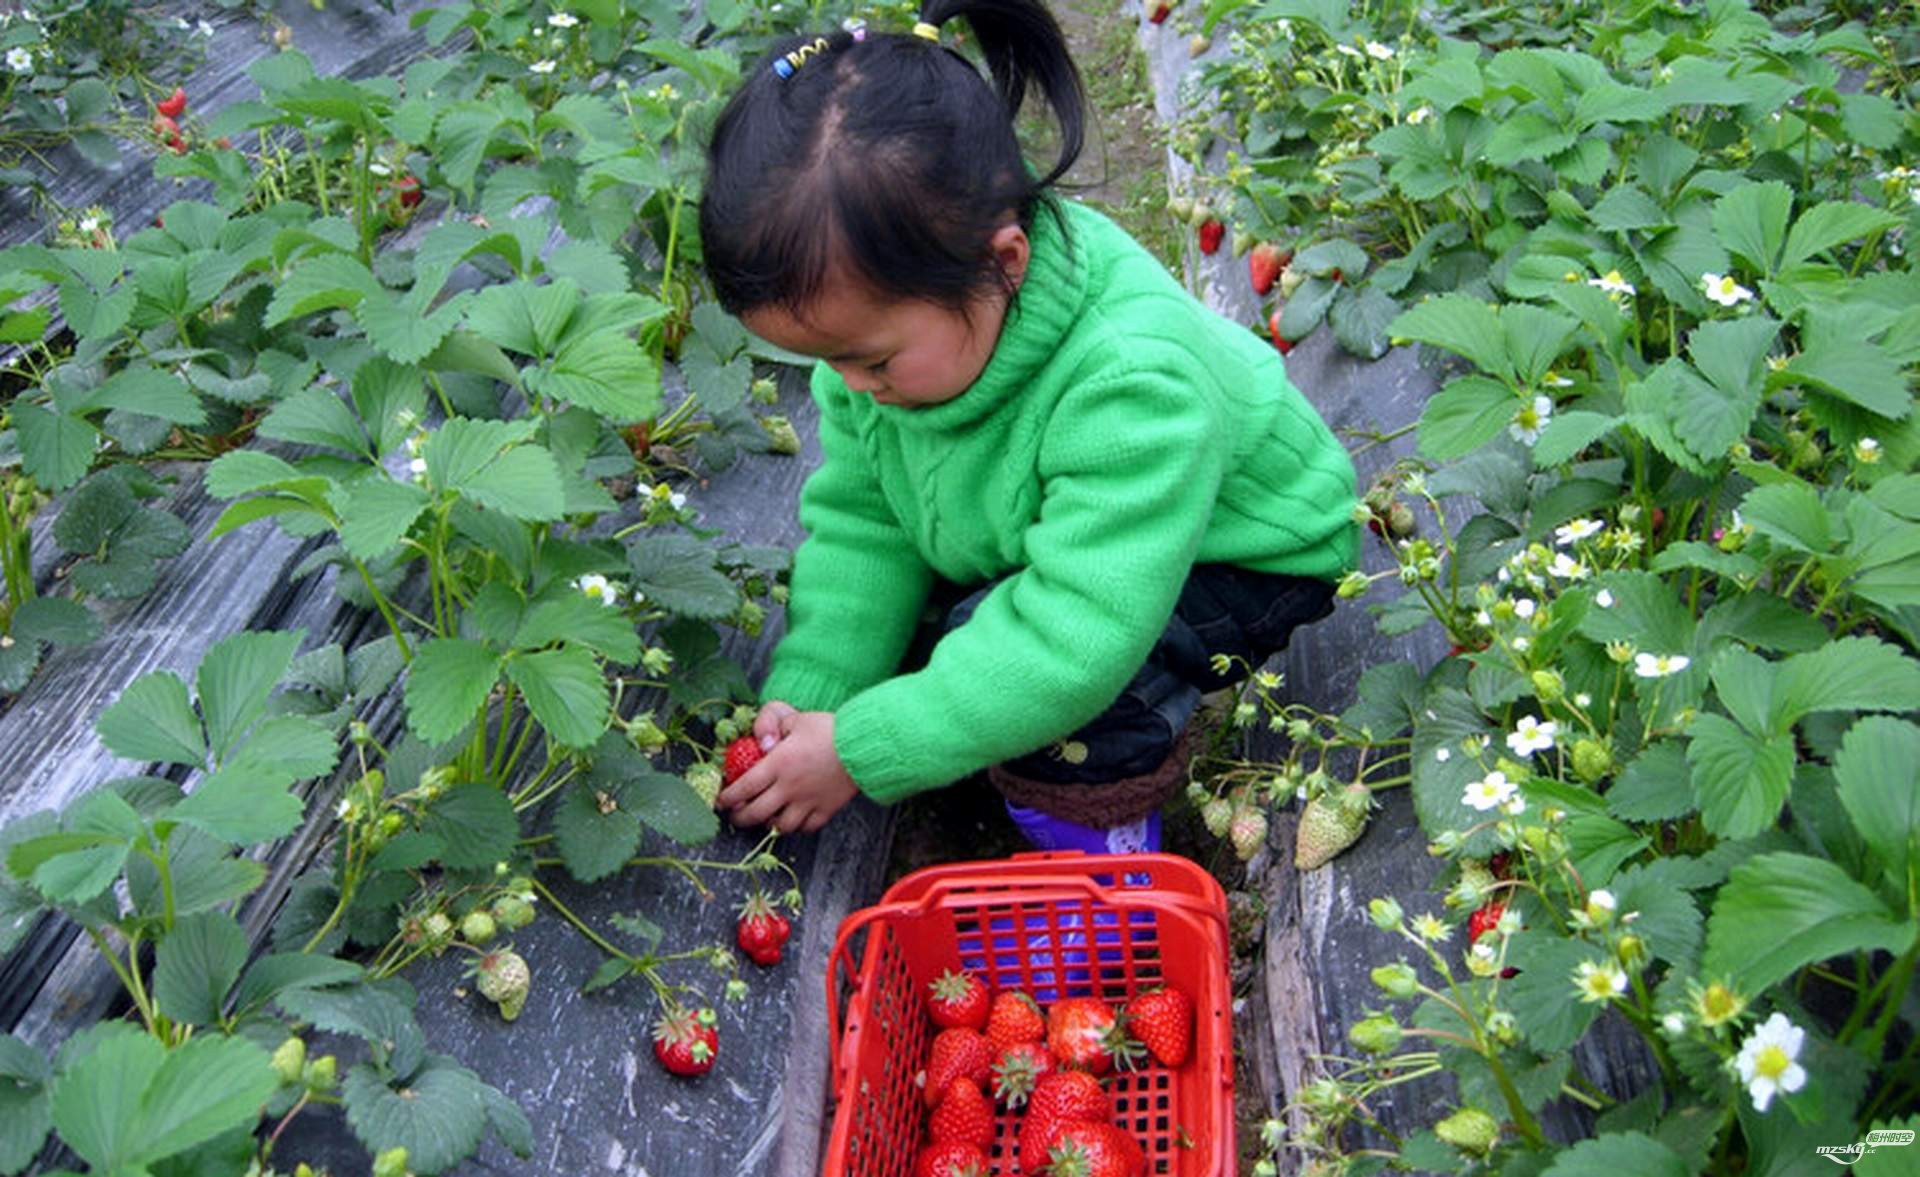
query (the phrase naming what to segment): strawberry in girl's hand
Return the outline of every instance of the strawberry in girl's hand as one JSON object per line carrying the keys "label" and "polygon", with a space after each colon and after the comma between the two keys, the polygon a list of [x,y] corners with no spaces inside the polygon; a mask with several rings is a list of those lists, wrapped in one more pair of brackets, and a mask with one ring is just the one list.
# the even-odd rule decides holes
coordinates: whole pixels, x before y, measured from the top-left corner
{"label": "strawberry in girl's hand", "polygon": [[1016,1044],[1044,1042],[1047,1032],[1046,1018],[1033,998],[1027,993],[1017,990],[1001,990],[993,995],[985,1027],[985,1034],[995,1049],[1003,1051]]}
{"label": "strawberry in girl's hand", "polygon": [[717,1017],[710,1007],[694,1009],[678,1007],[663,1014],[653,1027],[654,1052],[661,1065],[672,1074],[683,1076],[696,1076],[710,1071],[717,1056]]}
{"label": "strawberry in girl's hand", "polygon": [[988,1177],[990,1161],[986,1152],[982,1147],[963,1141],[950,1141],[927,1146],[917,1154],[912,1177]]}
{"label": "strawberry in girl's hand", "polygon": [[934,1023],[941,1027],[963,1027],[979,1031],[986,1026],[989,1016],[989,996],[985,984],[977,977],[969,973],[946,970],[929,983],[928,1012]]}
{"label": "strawberry in girl's hand", "polygon": [[1225,224],[1216,218],[1208,218],[1199,225],[1197,232],[1199,247],[1203,254],[1211,255],[1217,252],[1224,238]]}
{"label": "strawberry in girl's hand", "polygon": [[993,1067],[992,1092],[995,1098],[1009,1108],[1017,1109],[1026,1103],[1040,1081],[1055,1070],[1055,1061],[1051,1052],[1045,1045],[1037,1042],[1022,1042],[1006,1047]]}
{"label": "strawberry in girl's hand", "polygon": [[156,103],[155,109],[161,115],[171,119],[178,119],[186,110],[188,102],[186,94],[182,87],[176,87],[172,94],[166,99]]}
{"label": "strawberry in girl's hand", "polygon": [[990,1078],[994,1055],[985,1037],[973,1030],[961,1026],[941,1030],[933,1039],[924,1077],[924,1098],[930,1107],[941,1101],[955,1078],[965,1078],[978,1087],[984,1087]]}
{"label": "strawberry in girl's hand", "polygon": [[1128,1038],[1115,1011],[1105,1001],[1092,997],[1064,998],[1051,1007],[1048,1017],[1048,1044],[1062,1068],[1085,1070],[1096,1076],[1104,1074],[1114,1065],[1116,1057],[1129,1060],[1139,1053],[1139,1046]]}
{"label": "strawberry in girl's hand", "polygon": [[1190,1048],[1193,1029],[1193,1003],[1186,993],[1176,988],[1162,987],[1134,995],[1125,1007],[1128,1029],[1151,1053],[1154,1058],[1167,1067],[1179,1067],[1186,1061]]}
{"label": "strawberry in girl's hand", "polygon": [[745,954],[756,963],[766,967],[778,964],[782,957],[783,947],[790,934],[790,922],[761,894],[757,892],[750,896],[742,907],[736,930],[736,942]]}
{"label": "strawberry in girl's hand", "polygon": [[928,1120],[928,1135],[931,1143],[940,1144],[955,1141],[972,1144],[983,1150],[990,1148],[994,1137],[995,1108],[975,1083],[963,1076],[952,1080]]}
{"label": "strawberry in girl's hand", "polygon": [[1248,262],[1250,279],[1256,294],[1263,296],[1269,293],[1290,258],[1290,253],[1282,250],[1275,244],[1263,241],[1254,245],[1248,255]]}
{"label": "strawberry in girl's hand", "polygon": [[738,737],[729,743],[725,749],[723,765],[723,784],[730,785],[760,761],[764,754],[755,736],[750,734]]}

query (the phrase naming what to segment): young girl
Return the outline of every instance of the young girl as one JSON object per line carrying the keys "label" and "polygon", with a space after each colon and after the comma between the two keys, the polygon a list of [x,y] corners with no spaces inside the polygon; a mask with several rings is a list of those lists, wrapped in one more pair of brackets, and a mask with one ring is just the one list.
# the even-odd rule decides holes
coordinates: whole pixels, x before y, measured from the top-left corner
{"label": "young girl", "polygon": [[[766,341],[821,360],[811,375],[823,461],[802,489],[786,633],[775,649],[755,730],[768,754],[717,798],[736,824],[815,831],[859,792],[886,804],[985,769],[1031,842],[1099,850],[1157,848],[1159,805],[1186,782],[1185,727],[1203,693],[1229,684],[1284,645],[1293,627],[1331,612],[1332,586],[1356,557],[1352,463],[1262,340],[1205,308],[1109,219],[1049,191],[1078,156],[1085,118],[1081,82],[1057,25],[1040,0],[928,0],[912,32],[846,31],[785,41],[751,71],[716,123],[700,220],[705,263],[721,304]],[[1043,93],[1060,126],[1060,157],[1042,174],[1022,159],[1013,119],[1030,87]],[[923,668],[899,667],[928,602],[962,594]],[[943,42],[942,25],[963,16],[992,80]]]}

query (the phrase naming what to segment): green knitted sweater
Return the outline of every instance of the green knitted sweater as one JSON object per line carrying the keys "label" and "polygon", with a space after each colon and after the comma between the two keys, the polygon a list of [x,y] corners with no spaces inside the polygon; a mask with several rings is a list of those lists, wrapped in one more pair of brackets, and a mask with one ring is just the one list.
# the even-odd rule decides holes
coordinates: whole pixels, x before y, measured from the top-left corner
{"label": "green knitted sweater", "polygon": [[[1348,455],[1306,399],[1289,382],[1274,348],[1200,304],[1149,254],[1102,214],[1063,200],[1072,248],[1044,209],[1034,220],[1029,270],[985,370],[958,398],[925,408],[883,405],[849,390],[824,362],[812,372],[823,461],[802,488],[798,516],[807,535],[794,556],[786,634],[776,647],[761,697],[835,713],[835,748],[852,778],[871,798],[887,804],[1060,739],[1107,708],[1143,662],[1167,623],[1193,563],[1226,562],[1262,570],[1337,580],[1356,561],[1355,474]],[[922,670],[896,674],[936,575],[967,586],[1002,578],[967,623],[942,639]]]}

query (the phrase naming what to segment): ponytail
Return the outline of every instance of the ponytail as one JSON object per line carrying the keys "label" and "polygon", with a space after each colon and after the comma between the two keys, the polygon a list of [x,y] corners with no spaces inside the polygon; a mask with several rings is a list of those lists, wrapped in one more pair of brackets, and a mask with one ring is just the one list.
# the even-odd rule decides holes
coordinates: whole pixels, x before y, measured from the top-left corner
{"label": "ponytail", "polygon": [[1052,110],[1061,133],[1060,156],[1038,182],[1041,188],[1049,187],[1072,168],[1084,144],[1086,100],[1082,80],[1056,19],[1040,0],[925,0],[920,19],[937,27],[958,16],[966,20],[973,32],[1010,120],[1018,117],[1030,83],[1036,83]]}

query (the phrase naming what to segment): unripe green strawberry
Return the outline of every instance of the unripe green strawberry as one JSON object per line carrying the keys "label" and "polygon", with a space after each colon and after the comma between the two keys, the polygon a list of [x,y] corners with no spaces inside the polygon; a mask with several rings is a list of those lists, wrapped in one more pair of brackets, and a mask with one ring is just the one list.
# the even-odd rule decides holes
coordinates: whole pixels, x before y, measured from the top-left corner
{"label": "unripe green strawberry", "polygon": [[1240,861],[1248,861],[1265,845],[1268,832],[1268,821],[1264,811],[1255,806],[1244,806],[1234,812],[1228,830],[1228,836]]}
{"label": "unripe green strawberry", "polygon": [[1576,742],[1572,751],[1572,761],[1575,772],[1584,781],[1591,784],[1606,776],[1613,768],[1613,759],[1606,745],[1590,738],[1583,738]]}
{"label": "unripe green strawberry", "polygon": [[403,1145],[383,1150],[375,1157],[372,1167],[372,1177],[409,1177],[408,1160],[408,1150]]}
{"label": "unripe green strawberry", "polygon": [[778,387],[776,381],[770,378],[762,377],[752,381],[749,392],[752,399],[760,403],[770,405],[776,402],[778,394]]}
{"label": "unripe green strawberry", "polygon": [[460,926],[461,938],[474,945],[484,945],[497,934],[496,920],[485,910],[474,910],[464,917]]}
{"label": "unripe green strawberry", "polygon": [[533,904],[521,895],[508,894],[497,897],[491,906],[491,915],[498,925],[509,930],[517,930],[532,922],[535,917],[535,909]]}
{"label": "unripe green strawberry", "polygon": [[1173,196],[1167,202],[1167,209],[1170,215],[1183,222],[1190,220],[1194,201],[1184,196]]}
{"label": "unripe green strawberry", "polygon": [[1212,796],[1201,805],[1201,816],[1206,829],[1215,837],[1223,837],[1227,836],[1236,808],[1226,797]]}
{"label": "unripe green strawberry", "polygon": [[1489,1153],[1499,1140],[1499,1125],[1492,1115],[1477,1108],[1462,1108],[1434,1125],[1434,1132],[1440,1139],[1465,1151],[1478,1154]]}
{"label": "unripe green strawberry", "polygon": [[509,949],[500,949],[484,954],[476,967],[477,987],[482,995],[497,1004],[504,1020],[512,1021],[520,1014],[530,989],[530,971],[524,959]]}
{"label": "unripe green strawberry", "polygon": [[301,1081],[304,1073],[306,1060],[306,1043],[297,1036],[289,1036],[275,1051],[271,1057],[271,1066],[283,1083],[291,1085]]}
{"label": "unripe green strawberry", "polygon": [[1365,1053],[1377,1055],[1386,1054],[1397,1048],[1402,1038],[1402,1029],[1389,1013],[1376,1013],[1350,1026],[1348,1038]]}
{"label": "unripe green strawberry", "polygon": [[1214,219],[1214,213],[1210,205],[1202,200],[1196,200],[1189,210],[1188,221],[1190,227],[1198,230],[1209,221]]}
{"label": "unripe green strawberry", "polygon": [[761,424],[769,438],[771,452],[784,455],[795,455],[801,451],[801,441],[794,426],[787,417],[776,415],[769,415],[761,418]]}
{"label": "unripe green strawberry", "polygon": [[1418,990],[1418,974],[1412,966],[1403,960],[1373,968],[1370,973],[1371,980],[1384,992],[1392,997],[1403,998],[1414,996]]}
{"label": "unripe green strawberry", "polygon": [[684,777],[689,787],[712,807],[722,786],[722,773],[718,766],[704,762],[689,766]]}
{"label": "unripe green strawberry", "polygon": [[301,1078],[308,1089],[317,1094],[330,1093],[337,1080],[337,1059],[331,1053],[309,1061]]}
{"label": "unripe green strawberry", "polygon": [[1290,298],[1304,281],[1307,275],[1302,271],[1295,270],[1290,265],[1283,268],[1278,279],[1278,288],[1282,299]]}
{"label": "unripe green strawberry", "polygon": [[1295,865],[1300,870],[1318,869],[1356,841],[1365,828],[1367,811],[1364,805],[1355,805],[1345,793],[1334,797],[1313,797],[1304,808],[1296,834]]}
{"label": "unripe green strawberry", "polygon": [[451,940],[454,930],[454,926],[450,918],[439,912],[435,912],[423,920],[422,929],[428,943],[437,947],[445,944]]}

